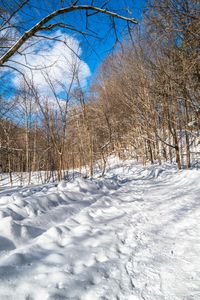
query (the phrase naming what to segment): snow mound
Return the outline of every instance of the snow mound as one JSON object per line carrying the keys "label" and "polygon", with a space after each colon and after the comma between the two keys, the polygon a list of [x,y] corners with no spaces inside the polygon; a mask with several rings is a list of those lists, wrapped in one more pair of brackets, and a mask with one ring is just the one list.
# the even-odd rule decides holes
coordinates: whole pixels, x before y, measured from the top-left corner
{"label": "snow mound", "polygon": [[75,299],[84,300],[88,299],[155,300],[161,300],[200,299],[199,287],[200,283],[200,241],[199,237],[200,227],[200,171],[195,169],[178,171],[175,166],[168,165],[160,166],[143,166],[129,162],[123,163],[119,161],[113,161],[105,178],[98,178],[94,180],[78,178],[71,182],[63,181],[57,184],[52,183],[25,188],[6,189],[0,193],[0,299],[29,299],[36,300]]}

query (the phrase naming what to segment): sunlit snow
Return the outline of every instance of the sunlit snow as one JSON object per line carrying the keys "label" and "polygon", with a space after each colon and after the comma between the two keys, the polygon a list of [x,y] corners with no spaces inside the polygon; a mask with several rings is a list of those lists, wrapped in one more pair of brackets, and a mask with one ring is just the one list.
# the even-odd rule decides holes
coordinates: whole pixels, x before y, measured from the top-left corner
{"label": "sunlit snow", "polygon": [[144,167],[133,162],[113,163],[104,179],[100,178],[93,180],[78,178],[71,182],[51,183],[44,185],[20,188],[11,188],[5,187],[0,190],[0,299],[32,299],[36,300],[55,299],[101,299],[164,300],[200,299],[200,171],[195,169],[178,171],[175,167],[169,165]]}

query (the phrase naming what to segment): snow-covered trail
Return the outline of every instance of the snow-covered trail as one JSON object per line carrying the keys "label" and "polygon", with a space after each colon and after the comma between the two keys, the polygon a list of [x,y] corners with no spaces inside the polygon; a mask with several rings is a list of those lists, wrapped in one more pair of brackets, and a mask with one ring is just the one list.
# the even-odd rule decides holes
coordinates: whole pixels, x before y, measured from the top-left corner
{"label": "snow-covered trail", "polygon": [[89,180],[77,179],[72,183],[61,182],[58,186],[51,185],[38,188],[33,188],[16,191],[2,192],[0,196],[0,299],[25,299],[29,300],[62,299],[88,299],[161,300],[200,300],[200,170],[193,170],[177,172],[173,167],[143,167],[133,164],[112,167],[105,179]]}

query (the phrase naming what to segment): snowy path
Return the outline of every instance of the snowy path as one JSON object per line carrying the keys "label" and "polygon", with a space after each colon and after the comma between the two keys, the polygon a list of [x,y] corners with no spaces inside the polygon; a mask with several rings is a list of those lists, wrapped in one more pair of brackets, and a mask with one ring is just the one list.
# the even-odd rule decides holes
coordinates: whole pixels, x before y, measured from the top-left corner
{"label": "snowy path", "polygon": [[28,300],[65,299],[84,299],[93,300],[97,299],[150,300],[200,300],[200,171],[194,170],[177,172],[174,168],[152,167],[145,168],[133,164],[115,167],[111,169],[106,179],[93,181],[78,179],[73,183],[61,183],[57,187],[52,185],[14,191],[10,190],[1,192],[0,197],[0,299],[24,299]]}

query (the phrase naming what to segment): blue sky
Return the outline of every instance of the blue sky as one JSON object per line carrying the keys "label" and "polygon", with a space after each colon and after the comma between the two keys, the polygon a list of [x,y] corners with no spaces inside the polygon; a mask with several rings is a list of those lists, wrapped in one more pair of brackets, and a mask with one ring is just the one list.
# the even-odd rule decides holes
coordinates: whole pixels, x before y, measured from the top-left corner
{"label": "blue sky", "polygon": [[[112,48],[116,40],[114,33],[110,30],[111,24],[111,19],[99,14],[98,16],[89,17],[88,22],[89,33],[98,37],[96,38],[89,36],[84,37],[81,35],[65,29],[61,29],[59,32],[69,36],[73,36],[80,43],[81,51],[80,56],[84,63],[88,64],[90,71],[90,75],[87,82],[89,83],[93,75],[101,63],[112,50]],[[22,33],[33,25],[42,18],[54,10],[60,7],[60,0],[29,0],[29,4],[23,8],[18,15],[16,20],[18,21],[18,30]],[[107,8],[127,16],[133,17],[141,23],[141,12],[147,0],[110,0]],[[55,21],[66,23],[73,26],[77,29],[86,32],[86,23],[85,12],[77,13],[64,14]],[[126,23],[116,19],[117,36],[118,34],[119,39],[123,40],[125,33]],[[0,0],[1,5],[5,6],[9,9],[11,2],[16,2],[13,0]],[[95,0],[93,4],[100,5],[105,2]],[[48,32],[42,32],[43,35],[51,34]],[[80,4],[85,4],[86,2],[80,0]],[[58,27],[53,31],[58,33]]]}
{"label": "blue sky", "polygon": [[[85,58],[90,67],[92,73],[93,75],[95,71],[101,63],[109,54],[112,50],[115,44],[116,38],[112,30],[109,32],[110,20],[103,16],[100,22],[97,21],[91,24],[92,30],[99,32],[102,39],[96,41],[91,39],[92,46],[94,43],[94,51],[88,51],[89,46],[87,43],[83,43],[82,46],[86,51],[82,53],[85,54]],[[132,6],[133,17],[140,22],[142,14],[142,10],[146,2],[145,0],[135,0]],[[127,31],[126,23],[122,21],[116,20],[116,26],[119,39],[123,40],[124,35]],[[116,9],[119,2],[121,1],[116,1],[115,5]],[[126,2],[133,2],[131,1],[123,1]],[[137,26],[136,24],[132,26]]]}

